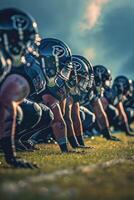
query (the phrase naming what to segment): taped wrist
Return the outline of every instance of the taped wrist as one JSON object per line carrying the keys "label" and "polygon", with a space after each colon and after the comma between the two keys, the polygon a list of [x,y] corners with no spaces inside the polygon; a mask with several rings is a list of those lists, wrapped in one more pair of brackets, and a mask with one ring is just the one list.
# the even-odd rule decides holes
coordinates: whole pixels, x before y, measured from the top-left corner
{"label": "taped wrist", "polygon": [[77,138],[77,140],[79,144],[80,145],[84,146],[84,141],[82,136],[80,135],[75,137]]}
{"label": "taped wrist", "polygon": [[15,147],[12,141],[12,137],[10,136],[6,137],[5,137],[1,139],[1,144],[4,154],[6,162],[7,162],[8,164],[11,159],[16,157]]}
{"label": "taped wrist", "polygon": [[70,144],[72,147],[73,148],[74,148],[78,147],[78,143],[75,137],[74,136],[70,136],[69,138],[68,136],[68,140]]}

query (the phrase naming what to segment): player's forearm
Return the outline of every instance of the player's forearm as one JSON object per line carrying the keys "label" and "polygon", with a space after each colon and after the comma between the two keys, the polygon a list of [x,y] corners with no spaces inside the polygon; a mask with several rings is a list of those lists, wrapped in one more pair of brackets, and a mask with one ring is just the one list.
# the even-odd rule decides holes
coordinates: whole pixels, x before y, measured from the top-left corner
{"label": "player's forearm", "polygon": [[96,117],[97,122],[99,126],[99,127],[101,130],[105,128],[109,128],[109,122],[107,116],[105,112],[102,104],[99,98],[98,100],[93,103],[94,112]]}
{"label": "player's forearm", "polygon": [[122,121],[122,122],[127,123],[128,123],[127,115],[126,114],[122,103],[121,101],[118,105],[119,114]]}

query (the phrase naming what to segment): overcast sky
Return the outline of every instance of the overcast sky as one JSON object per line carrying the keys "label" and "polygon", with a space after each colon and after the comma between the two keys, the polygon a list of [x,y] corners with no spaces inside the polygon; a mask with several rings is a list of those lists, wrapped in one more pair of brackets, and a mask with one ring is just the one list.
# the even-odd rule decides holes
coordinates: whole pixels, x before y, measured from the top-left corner
{"label": "overcast sky", "polygon": [[108,67],[111,71],[114,77],[120,74],[128,75],[132,79],[134,75],[134,9],[134,0],[67,0],[0,0],[0,8],[9,7],[16,7],[27,11],[31,13],[36,20],[38,24],[39,30],[42,37],[53,37],[58,38],[64,41],[69,45],[71,49],[73,54],[80,54],[85,56],[91,61],[93,65],[98,64],[102,64]]}

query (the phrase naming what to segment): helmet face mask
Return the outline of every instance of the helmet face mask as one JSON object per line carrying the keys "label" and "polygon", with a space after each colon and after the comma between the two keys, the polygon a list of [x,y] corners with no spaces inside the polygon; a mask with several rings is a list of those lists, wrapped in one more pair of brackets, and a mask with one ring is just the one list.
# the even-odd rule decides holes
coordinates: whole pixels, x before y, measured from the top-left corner
{"label": "helmet face mask", "polygon": [[88,92],[89,83],[89,79],[88,76],[86,77],[81,77],[81,78],[78,82],[78,86],[81,91],[84,92]]}
{"label": "helmet face mask", "polygon": [[89,60],[88,60],[84,57],[79,55],[75,55],[76,57],[80,59],[87,65],[88,69],[88,76],[86,78],[87,80],[85,81],[89,83],[86,85],[88,85],[86,89],[89,90],[93,87],[94,83],[94,74],[92,65]]}
{"label": "helmet face mask", "polygon": [[102,87],[111,87],[112,79],[111,73],[110,70],[108,70],[105,66],[101,65],[96,65],[93,67],[94,71],[95,84],[96,86],[101,88]]}
{"label": "helmet face mask", "polygon": [[24,55],[25,51],[31,43],[35,41],[37,33],[38,33],[37,29],[37,25],[33,18],[28,14],[18,9],[13,8],[10,8],[6,9],[0,10],[0,47],[6,51],[6,53],[11,60],[12,60],[13,66],[18,67],[20,64],[21,57]]}
{"label": "helmet face mask", "polygon": [[109,72],[107,76],[107,77],[106,81],[105,79],[104,88],[105,86],[111,88],[112,86],[112,78],[111,73],[108,69]]}
{"label": "helmet face mask", "polygon": [[52,55],[42,56],[40,55],[39,59],[41,60],[40,63],[43,71],[45,75],[45,77],[47,81],[47,85],[51,87],[53,87],[55,85],[55,81],[57,74],[57,69],[59,65],[58,58]]}
{"label": "helmet face mask", "polygon": [[73,69],[70,75],[70,77],[66,84],[69,89],[73,89],[72,88],[74,89],[76,86],[78,79],[77,81],[77,76],[75,71]]}
{"label": "helmet face mask", "polygon": [[68,81],[72,70],[72,64],[70,61],[69,65],[68,63],[66,67],[65,65],[65,67],[61,69],[60,74],[61,77],[66,81]]}
{"label": "helmet face mask", "polygon": [[60,76],[59,69],[59,59],[56,55],[52,55],[51,53],[44,55],[40,54],[40,53],[37,48],[37,46],[36,45],[34,50],[33,48],[35,47],[28,49],[30,50],[25,56],[26,60],[30,62],[31,64],[31,60],[28,59],[32,56],[32,62],[38,62],[38,63],[41,67],[46,79],[47,83],[48,86],[50,87],[54,87],[56,84],[58,87],[62,87],[63,83],[64,82],[60,80],[62,80]]}
{"label": "helmet face mask", "polygon": [[77,93],[84,92],[88,92],[89,87],[90,83],[88,67],[83,61],[83,60],[75,55],[73,55],[72,58],[73,69],[71,73],[71,76],[68,82],[67,81],[67,85],[70,89],[74,90],[75,87],[75,91],[79,92]]}
{"label": "helmet face mask", "polygon": [[57,74],[57,70],[56,70],[58,67],[59,63],[58,62],[58,58],[57,58],[53,56],[47,56],[42,59],[44,59],[45,67],[43,68],[45,72],[46,77],[49,79],[55,77]]}
{"label": "helmet face mask", "polygon": [[[47,80],[48,86],[52,86],[51,87],[55,85],[59,87],[59,88],[64,86],[62,85],[65,85],[66,81],[68,81],[71,73],[72,67],[72,57],[71,52],[68,46],[63,42],[57,39],[53,38],[44,38],[46,39],[42,39],[39,46],[39,54],[44,60],[44,65],[42,65],[44,69]],[[49,57],[54,58],[55,60],[55,62],[49,62],[49,64],[47,63],[47,59],[45,59]],[[49,76],[48,74],[49,72]]]}

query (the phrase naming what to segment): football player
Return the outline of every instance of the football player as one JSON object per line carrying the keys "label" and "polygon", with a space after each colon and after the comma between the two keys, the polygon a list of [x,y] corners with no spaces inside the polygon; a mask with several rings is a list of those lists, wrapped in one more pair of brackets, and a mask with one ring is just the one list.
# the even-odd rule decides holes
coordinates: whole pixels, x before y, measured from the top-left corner
{"label": "football player", "polygon": [[52,111],[54,115],[54,119],[51,127],[55,138],[62,152],[66,153],[68,152],[67,141],[67,129],[65,121],[63,115],[64,117],[64,112],[65,108],[67,91],[66,87],[66,83],[69,79],[72,68],[72,57],[71,52],[68,46],[63,42],[57,39],[53,38],[45,38],[40,41],[40,44],[38,48],[39,57],[43,71],[45,75],[46,83],[46,88],[41,93],[37,95],[31,96],[31,94],[29,98],[37,102],[42,103],[48,106]]}
{"label": "football player", "polygon": [[[16,123],[17,110],[20,110],[19,105],[29,93],[30,89],[30,85],[24,75],[20,73],[21,69],[21,60],[24,53],[29,46],[33,42],[38,38],[38,34],[37,25],[34,19],[28,14],[18,9],[12,8],[8,8],[6,9],[0,10],[0,48],[2,53],[6,53],[6,58],[7,62],[10,58],[12,67],[10,74],[2,81],[0,88],[0,107],[1,105],[0,114],[2,116],[0,119],[0,131],[1,145],[4,152],[6,162],[12,166],[22,168],[33,168],[37,167],[37,166],[26,161],[18,158],[16,156],[15,148],[14,143],[14,139]],[[20,114],[23,112],[19,112]]]}
{"label": "football player", "polygon": [[123,104],[124,101],[128,95],[130,90],[130,86],[129,79],[125,76],[121,75],[123,76],[118,76],[114,79],[112,87],[113,91],[114,95],[115,93],[116,103],[116,107],[118,110],[119,115],[118,122],[118,128],[126,133],[127,136],[133,136],[130,132],[128,121],[127,113],[125,111]]}
{"label": "football player", "polygon": [[[129,126],[133,123],[131,122],[134,122],[134,81],[130,79],[129,81],[130,87],[130,89],[127,96],[126,97],[126,98],[123,103],[124,108],[128,118]],[[132,129],[131,126],[130,129]]]}
{"label": "football player", "polygon": [[[91,89],[93,82],[93,72],[92,67],[90,64],[83,61],[84,57],[77,55],[73,55],[72,57],[73,69],[70,76],[72,76],[71,77],[67,83],[67,85],[69,89],[66,108],[65,117],[64,116],[67,126],[67,130],[68,140],[69,140],[72,147],[75,148],[87,148],[87,146],[85,146],[83,138],[83,128],[81,119],[80,114],[80,104],[81,102],[87,94],[90,87]],[[88,123],[90,123],[89,120]],[[75,138],[76,136],[76,140]]]}
{"label": "football player", "polygon": [[119,141],[119,139],[115,137],[110,134],[110,129],[108,117],[106,112],[105,111],[106,108],[108,104],[107,100],[103,97],[104,88],[103,84],[108,80],[110,79],[111,75],[109,71],[107,68],[101,65],[96,65],[93,67],[94,73],[94,79],[95,81],[93,94],[91,95],[89,105],[88,104],[89,109],[92,109],[92,111],[95,115],[97,124],[97,129],[98,127],[100,132],[103,136],[103,137],[107,139],[108,140]]}

